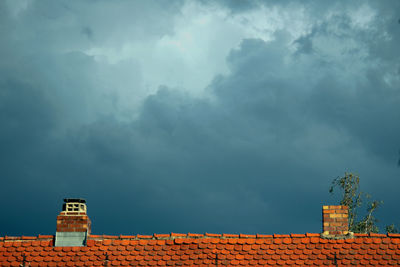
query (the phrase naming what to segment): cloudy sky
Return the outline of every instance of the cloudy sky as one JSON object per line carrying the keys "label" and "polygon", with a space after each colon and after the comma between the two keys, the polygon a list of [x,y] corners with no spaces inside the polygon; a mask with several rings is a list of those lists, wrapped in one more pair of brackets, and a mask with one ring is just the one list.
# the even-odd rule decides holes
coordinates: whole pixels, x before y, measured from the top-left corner
{"label": "cloudy sky", "polygon": [[400,169],[398,165],[400,145],[400,1],[213,1],[209,0],[145,1],[68,1],[0,0],[0,205],[1,209],[0,236],[55,234],[56,220],[64,197],[82,197],[87,199],[94,234],[198,233],[300,233],[321,231],[321,205],[337,204],[339,199],[328,192],[331,180],[349,171],[361,176],[361,189],[385,203],[376,215],[382,226],[400,222],[399,203]]}

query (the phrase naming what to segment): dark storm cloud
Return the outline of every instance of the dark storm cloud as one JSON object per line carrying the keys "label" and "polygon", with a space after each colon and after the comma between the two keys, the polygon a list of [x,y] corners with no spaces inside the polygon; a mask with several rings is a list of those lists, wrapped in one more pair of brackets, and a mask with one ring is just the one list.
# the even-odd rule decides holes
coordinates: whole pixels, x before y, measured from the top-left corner
{"label": "dark storm cloud", "polygon": [[[272,42],[250,37],[244,40],[226,57],[229,73],[217,74],[208,87],[212,98],[196,98],[183,90],[161,85],[157,92],[145,98],[136,116],[119,117],[119,101],[124,95],[110,96],[103,88],[105,79],[100,76],[120,77],[124,68],[105,65],[81,51],[90,48],[90,43],[119,45],[129,38],[155,39],[172,32],[172,18],[166,14],[171,11],[179,13],[179,5],[131,2],[127,5],[114,5],[107,1],[95,6],[83,2],[46,5],[38,1],[12,16],[3,10],[1,33],[8,38],[0,41],[2,60],[0,64],[0,122],[2,130],[0,134],[2,183],[4,190],[0,201],[14,204],[1,206],[9,216],[0,223],[4,232],[0,234],[51,233],[55,227],[55,217],[64,196],[87,197],[94,233],[213,232],[258,233],[320,232],[320,205],[334,200],[326,194],[331,179],[347,170],[359,172],[367,188],[375,188],[375,193],[386,201],[389,208],[383,212],[381,220],[390,223],[400,221],[398,216],[393,215],[398,175],[396,164],[400,132],[399,125],[400,103],[398,52],[394,50],[399,31],[389,22],[396,17],[387,1],[375,8],[386,16],[366,28],[352,24],[352,19],[346,13],[321,18],[322,22],[314,23],[309,32],[293,40],[287,30],[275,31]],[[307,2],[308,7],[324,10],[313,2]],[[117,78],[110,86],[122,84],[125,80]],[[234,8],[247,11],[254,7],[249,5]],[[131,82],[136,85],[140,79],[139,74]],[[32,221],[28,226],[24,221],[27,216]],[[110,24],[103,22],[103,18],[110,18]],[[141,73],[138,66],[133,73]],[[382,175],[378,182],[376,175]]]}
{"label": "dark storm cloud", "polygon": [[92,39],[93,37],[93,32],[91,28],[89,27],[83,27],[81,31],[82,33],[83,34],[87,36],[89,38],[87,39]]}
{"label": "dark storm cloud", "polygon": [[[54,212],[59,210],[61,198],[69,195],[88,196],[91,191],[93,196],[106,194],[110,183],[116,185],[109,192],[117,195],[116,189],[122,184],[117,182],[122,177],[122,161],[116,167],[111,151],[97,145],[102,139],[98,137],[81,144],[85,130],[79,130],[82,125],[113,109],[113,98],[100,91],[103,79],[100,75],[110,75],[110,69],[97,65],[93,58],[81,52],[94,42],[123,42],[125,37],[130,34],[139,38],[151,38],[168,33],[171,29],[168,25],[177,6],[169,0],[168,4],[160,2],[132,3],[124,6],[103,4],[93,5],[88,1],[60,4],[56,4],[52,1],[28,1],[25,5],[10,1],[0,3],[1,17],[0,61],[1,125],[0,141],[1,145],[2,197],[3,203],[9,203],[4,208],[10,219],[2,222],[2,235],[27,233],[50,232],[54,229]],[[105,161],[115,165],[112,169],[102,165]],[[115,33],[123,29],[130,29],[123,35]],[[97,183],[97,189],[89,189]],[[115,16],[118,12],[126,15]],[[93,12],[91,17],[84,15]],[[28,217],[31,223],[25,224]],[[92,40],[87,39],[89,32]],[[90,128],[96,128],[95,122]]]}
{"label": "dark storm cloud", "polygon": [[216,4],[229,7],[233,14],[234,13],[247,11],[257,7],[260,5],[260,1],[254,1],[246,0],[240,1],[228,0],[218,1],[218,2],[207,0],[200,0],[198,1],[206,5],[214,5]]}
{"label": "dark storm cloud", "polygon": [[[313,112],[320,121],[350,132],[352,137],[358,141],[364,143],[364,148],[389,161],[393,161],[393,151],[400,145],[399,140],[400,128],[397,122],[399,118],[398,105],[400,98],[399,94],[398,67],[397,63],[393,64],[393,58],[399,58],[398,51],[390,47],[393,40],[388,40],[381,35],[385,32],[389,32],[381,25],[367,33],[362,31],[355,31],[348,26],[348,17],[334,17],[337,26],[341,27],[340,38],[346,42],[351,41],[363,44],[356,48],[349,47],[343,50],[343,59],[331,61],[326,65],[320,66],[320,72],[324,76],[319,80],[310,96],[308,105]],[[312,46],[313,41],[323,38],[332,34],[332,29],[327,24],[315,29],[309,36],[301,37],[300,52]],[[331,71],[335,69],[347,69],[353,76],[343,81],[341,77],[347,74],[343,72]],[[387,51],[381,50],[377,55],[376,46],[386,47],[390,50],[391,58],[384,58]],[[366,65],[360,69],[351,60],[363,60]],[[313,57],[318,59],[318,52],[313,51]],[[393,34],[393,39],[398,38],[399,34]],[[368,52],[368,57],[363,53]]]}

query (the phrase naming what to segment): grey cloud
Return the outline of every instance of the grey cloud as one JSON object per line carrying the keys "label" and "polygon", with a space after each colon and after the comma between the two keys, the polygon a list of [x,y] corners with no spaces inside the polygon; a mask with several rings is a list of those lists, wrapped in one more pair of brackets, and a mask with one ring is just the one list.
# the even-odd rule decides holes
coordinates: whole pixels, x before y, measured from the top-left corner
{"label": "grey cloud", "polygon": [[313,50],[311,38],[308,38],[311,36],[303,36],[299,38],[294,42],[299,45],[299,48],[296,50],[300,53],[310,54]]}
{"label": "grey cloud", "polygon": [[[373,29],[367,33],[362,30],[353,29],[346,24],[347,19],[343,17],[342,22],[337,24],[340,28],[334,27],[341,32],[340,36],[347,42],[351,40],[360,44],[357,49],[344,45],[342,49],[342,58],[331,60],[329,65],[320,65],[320,73],[324,74],[319,80],[310,96],[308,105],[320,120],[351,132],[357,140],[366,144],[365,148],[388,160],[393,162],[394,152],[400,145],[398,138],[400,130],[397,126],[399,94],[397,89],[400,85],[396,79],[389,81],[387,77],[394,77],[398,75],[393,59],[400,57],[395,52],[391,53],[392,58],[382,60],[381,55],[376,55],[374,49],[378,42],[384,47],[388,41],[382,35],[381,30]],[[309,36],[299,38],[305,40],[310,43],[315,42],[319,39],[334,34],[330,28],[325,25],[320,28],[315,28]],[[311,57],[322,58],[316,48]],[[347,69],[349,73],[332,71],[336,69]],[[344,76],[349,77],[345,80],[340,79]],[[366,57],[366,51],[370,54]],[[365,65],[359,65],[362,61]]]}
{"label": "grey cloud", "polygon": [[92,40],[93,38],[93,32],[91,28],[89,27],[83,27],[81,31],[82,34],[86,35],[88,39]]}
{"label": "grey cloud", "polygon": [[[194,97],[176,88],[161,86],[157,92],[145,98],[136,116],[132,115],[128,104],[122,107],[120,103],[126,95],[106,88],[128,88],[135,94],[142,81],[140,65],[134,61],[109,65],[98,61],[82,52],[92,42],[120,45],[128,33],[138,38],[152,38],[172,31],[170,11],[179,12],[179,2],[173,5],[150,3],[142,13],[137,2],[115,7],[107,1],[90,11],[90,2],[66,3],[48,9],[38,1],[22,15],[14,32],[3,27],[1,31],[10,38],[20,32],[24,40],[12,39],[0,41],[2,52],[0,96],[1,150],[4,195],[0,196],[1,203],[16,203],[1,207],[10,216],[0,223],[1,235],[52,233],[61,199],[66,196],[87,197],[94,233],[119,234],[165,232],[211,232],[258,233],[318,232],[320,228],[320,205],[334,200],[326,193],[331,179],[347,170],[360,172],[366,189],[373,188],[379,198],[385,199],[388,209],[382,210],[382,221],[399,222],[398,216],[393,213],[398,177],[395,161],[399,146],[399,90],[395,61],[375,49],[381,44],[393,50],[395,44],[375,31],[352,28],[345,14],[314,26],[312,33],[297,39],[298,51],[289,50],[293,43],[286,31],[275,32],[274,41],[268,42],[258,39],[246,39],[227,56],[228,74],[216,76],[207,89],[212,95],[211,99]],[[396,30],[383,21],[381,25],[396,42]],[[160,8],[161,19],[140,17]],[[102,17],[111,18],[122,11],[110,25],[101,21]],[[38,27],[50,21],[61,23],[49,24],[42,32]],[[134,30],[127,30],[126,23],[137,23]],[[21,219],[32,218],[32,224],[21,223]],[[9,25],[15,18],[0,18]],[[342,45],[326,44],[326,40],[336,41]],[[129,114],[121,119],[120,110]],[[39,34],[30,37],[30,30]],[[379,174],[386,176],[376,181]],[[36,217],[38,204],[41,212]]]}
{"label": "grey cloud", "polygon": [[248,11],[258,7],[259,6],[261,1],[247,1],[249,0],[239,1],[226,0],[215,2],[216,1],[204,0],[197,1],[205,5],[219,5],[224,6],[229,8],[233,14],[235,13],[239,13]]}

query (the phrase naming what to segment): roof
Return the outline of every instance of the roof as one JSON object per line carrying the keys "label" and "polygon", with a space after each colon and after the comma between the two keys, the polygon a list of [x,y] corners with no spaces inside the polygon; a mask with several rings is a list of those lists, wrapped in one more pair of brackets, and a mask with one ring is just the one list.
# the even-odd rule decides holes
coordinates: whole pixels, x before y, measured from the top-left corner
{"label": "roof", "polygon": [[307,265],[324,266],[371,266],[400,265],[400,234],[355,234],[354,238],[344,239],[329,239],[321,238],[319,234],[261,235],[201,234],[173,234],[164,234],[124,236],[89,235],[86,247],[53,247],[54,235],[40,235],[36,237],[0,237],[0,266],[30,266],[57,266],[220,266],[302,266]]}

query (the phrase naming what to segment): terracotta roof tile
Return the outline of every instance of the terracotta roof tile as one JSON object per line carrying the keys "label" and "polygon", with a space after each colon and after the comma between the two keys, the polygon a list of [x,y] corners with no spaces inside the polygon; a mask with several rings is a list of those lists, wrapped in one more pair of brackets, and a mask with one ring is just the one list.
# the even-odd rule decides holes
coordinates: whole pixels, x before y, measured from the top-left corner
{"label": "terracotta roof tile", "polygon": [[181,265],[190,266],[199,266],[217,263],[228,266],[276,265],[275,266],[332,265],[335,257],[339,265],[343,266],[370,265],[368,266],[400,265],[400,235],[392,234],[371,234],[367,235],[357,234],[352,238],[343,240],[323,239],[317,234],[264,235],[198,234],[180,234],[173,233],[164,235],[157,234],[132,236],[128,235],[113,236],[101,235],[93,235],[88,238],[86,247],[53,247],[54,236],[22,237],[5,237],[0,239],[0,266],[18,266],[22,263],[24,254],[26,263],[31,263],[31,266],[39,265],[54,266],[104,266],[107,260],[109,266],[177,266]]}
{"label": "terracotta roof tile", "polygon": [[258,234],[255,236],[258,238],[271,238],[274,236],[272,235]]}

